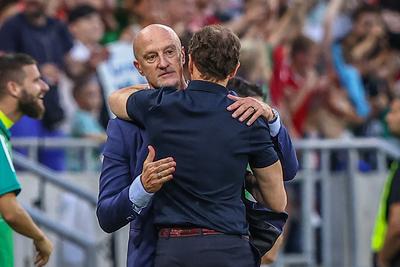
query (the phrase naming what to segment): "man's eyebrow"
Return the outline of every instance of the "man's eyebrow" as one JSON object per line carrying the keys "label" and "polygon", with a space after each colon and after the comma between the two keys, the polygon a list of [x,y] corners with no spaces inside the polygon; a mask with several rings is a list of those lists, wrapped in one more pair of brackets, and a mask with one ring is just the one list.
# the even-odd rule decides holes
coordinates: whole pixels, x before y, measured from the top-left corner
{"label": "man's eyebrow", "polygon": [[148,51],[144,53],[143,56],[144,57],[145,57],[151,54],[157,54],[157,52],[155,51]]}
{"label": "man's eyebrow", "polygon": [[176,49],[176,46],[172,44],[167,46],[162,50],[170,49],[171,48]]}
{"label": "man's eyebrow", "polygon": [[[164,47],[160,50],[164,51],[168,49],[175,49],[176,51],[176,46],[172,44],[169,45]],[[143,54],[143,57],[145,57],[152,54],[157,54],[157,51],[151,50],[152,51],[148,51]]]}

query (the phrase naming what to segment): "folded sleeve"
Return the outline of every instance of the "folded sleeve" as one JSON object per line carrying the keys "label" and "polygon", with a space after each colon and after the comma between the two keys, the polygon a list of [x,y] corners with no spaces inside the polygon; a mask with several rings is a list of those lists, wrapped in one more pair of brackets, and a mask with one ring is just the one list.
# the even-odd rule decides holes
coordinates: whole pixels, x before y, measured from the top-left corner
{"label": "folded sleeve", "polygon": [[275,150],[267,124],[263,120],[259,119],[251,126],[250,131],[249,144],[250,148],[249,163],[252,168],[262,168],[270,166],[278,160],[277,154]]}
{"label": "folded sleeve", "polygon": [[145,129],[146,123],[146,118],[149,112],[155,105],[156,100],[158,96],[159,90],[153,89],[145,89],[147,90],[142,90],[134,93],[130,95],[127,101],[126,108],[128,116],[136,123]]}

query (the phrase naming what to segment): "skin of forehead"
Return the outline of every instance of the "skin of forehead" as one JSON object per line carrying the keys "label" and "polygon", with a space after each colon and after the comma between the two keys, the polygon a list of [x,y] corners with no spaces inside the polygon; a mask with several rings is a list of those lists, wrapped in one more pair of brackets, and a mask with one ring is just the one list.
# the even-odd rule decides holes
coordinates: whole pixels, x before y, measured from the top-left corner
{"label": "skin of forehead", "polygon": [[173,43],[179,48],[181,47],[181,43],[179,38],[175,32],[169,27],[164,25],[158,24],[153,24],[144,28],[138,33],[133,42],[133,47],[135,55],[140,55],[144,48],[143,43],[144,43],[155,36],[166,35],[167,35],[172,38],[175,42]]}

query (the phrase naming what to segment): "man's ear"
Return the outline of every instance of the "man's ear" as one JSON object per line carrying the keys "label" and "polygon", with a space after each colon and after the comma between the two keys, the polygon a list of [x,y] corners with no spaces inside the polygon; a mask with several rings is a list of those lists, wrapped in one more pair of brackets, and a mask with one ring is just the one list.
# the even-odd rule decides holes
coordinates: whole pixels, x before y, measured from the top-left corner
{"label": "man's ear", "polygon": [[16,98],[20,98],[19,97],[21,93],[21,87],[17,82],[13,81],[8,81],[6,85],[6,89],[9,94],[10,95]]}
{"label": "man's ear", "polygon": [[137,63],[139,62],[135,60],[133,63],[136,68],[141,75],[144,76],[144,75],[139,63]]}
{"label": "man's ear", "polygon": [[181,55],[182,59],[181,57],[182,65],[186,64],[185,63],[185,50],[183,45],[181,48]]}
{"label": "man's ear", "polygon": [[189,53],[188,65],[188,69],[190,74],[192,75],[193,73],[193,61],[190,54]]}
{"label": "man's ear", "polygon": [[230,79],[236,76],[236,74],[240,66],[240,62],[239,61],[233,72],[230,73],[227,78]]}

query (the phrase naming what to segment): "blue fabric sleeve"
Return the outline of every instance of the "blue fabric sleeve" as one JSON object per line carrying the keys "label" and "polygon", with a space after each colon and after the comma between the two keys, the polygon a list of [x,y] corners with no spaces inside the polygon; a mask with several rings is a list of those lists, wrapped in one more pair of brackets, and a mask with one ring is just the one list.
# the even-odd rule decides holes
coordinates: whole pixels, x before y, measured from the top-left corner
{"label": "blue fabric sleeve", "polygon": [[[126,143],[122,132],[118,124],[116,119],[109,121],[107,132],[108,138],[105,145],[103,154],[104,156],[101,174],[99,184],[99,194],[97,206],[97,215],[100,226],[104,231],[109,233],[117,230],[124,226],[137,217],[137,215],[134,211],[129,196],[129,191],[133,178],[130,173],[130,168],[134,168],[129,163],[129,159],[132,155],[129,154],[128,147]],[[134,140],[135,137],[133,135],[128,137]]]}
{"label": "blue fabric sleeve", "polygon": [[299,164],[297,158],[296,152],[286,128],[282,123],[277,136],[272,138],[274,145],[276,151],[281,162],[282,167],[283,171],[283,177],[285,181],[292,180],[296,175],[299,168]]}
{"label": "blue fabric sleeve", "polygon": [[344,61],[341,45],[337,43],[332,46],[332,55],[333,61],[341,83],[347,91],[350,99],[352,103],[355,107],[357,115],[361,117],[367,117],[370,111],[370,107],[365,95],[365,90],[361,78],[360,74],[357,69],[353,66],[348,64]]}

